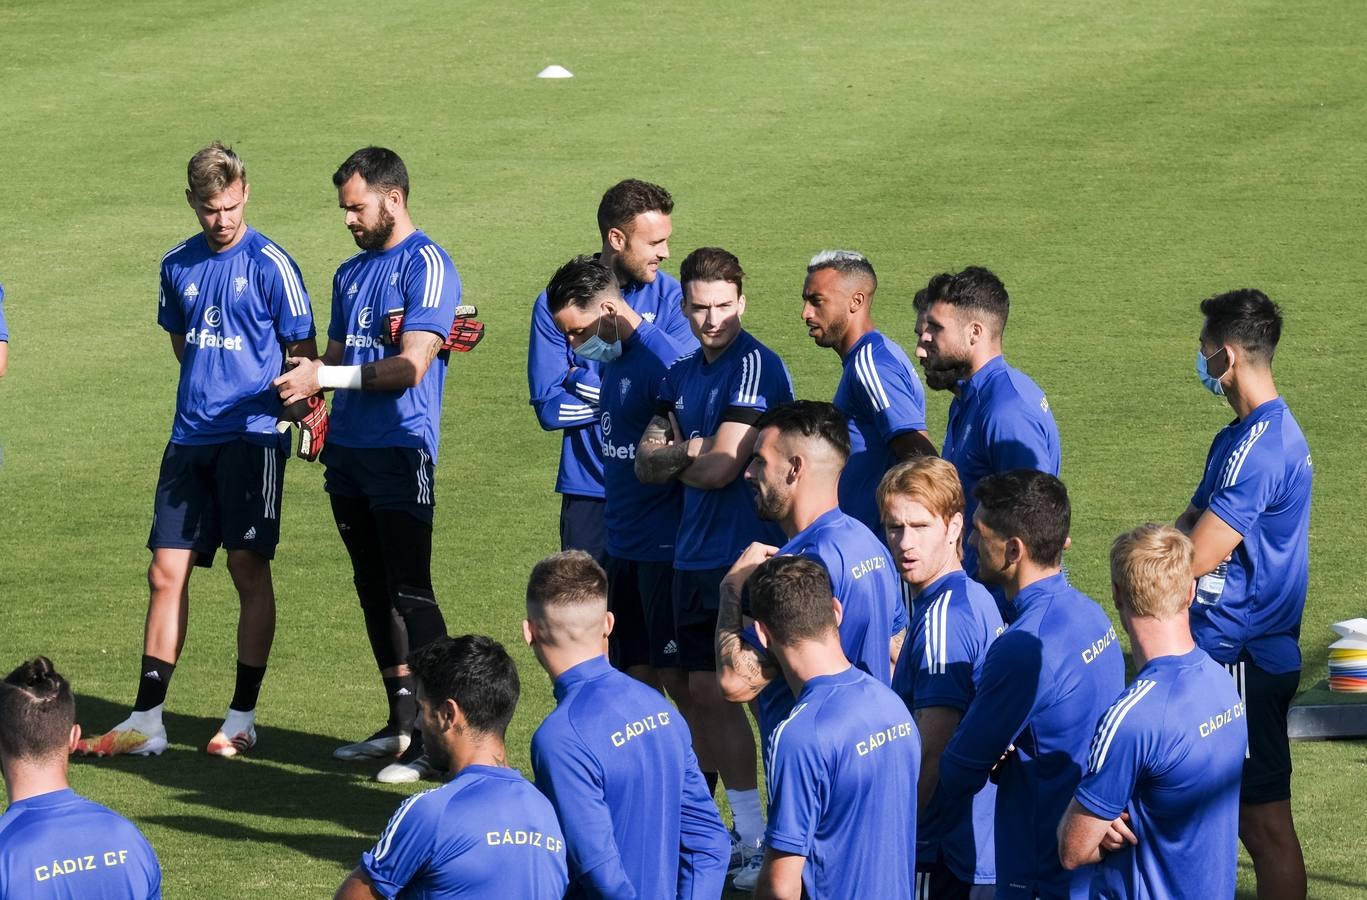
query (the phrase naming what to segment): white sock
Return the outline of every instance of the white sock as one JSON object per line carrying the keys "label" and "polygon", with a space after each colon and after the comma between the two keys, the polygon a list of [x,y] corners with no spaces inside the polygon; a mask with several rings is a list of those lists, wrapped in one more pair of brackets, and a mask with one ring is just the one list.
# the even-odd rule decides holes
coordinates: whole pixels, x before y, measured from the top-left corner
{"label": "white sock", "polygon": [[148,710],[132,712],[127,722],[131,728],[147,735],[152,735],[165,731],[161,716],[165,705],[161,704]]}
{"label": "white sock", "polygon": [[761,811],[759,791],[755,789],[741,791],[727,789],[726,794],[733,813],[734,827],[742,842],[751,847],[757,847],[762,843],[765,825]]}
{"label": "white sock", "polygon": [[229,708],[226,714],[222,730],[225,735],[230,738],[240,733],[248,732],[254,726],[254,710],[248,711],[240,711]]}

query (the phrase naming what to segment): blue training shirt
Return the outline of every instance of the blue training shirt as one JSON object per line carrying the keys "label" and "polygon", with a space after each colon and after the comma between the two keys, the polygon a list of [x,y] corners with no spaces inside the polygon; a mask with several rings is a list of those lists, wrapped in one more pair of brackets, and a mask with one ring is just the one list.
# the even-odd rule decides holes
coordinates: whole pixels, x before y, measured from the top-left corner
{"label": "blue training shirt", "polygon": [[170,250],[162,259],[157,322],[166,332],[185,336],[171,441],[180,445],[220,444],[245,435],[257,443],[274,444],[281,440],[276,428],[282,404],[270,382],[281,374],[285,345],[315,336],[312,308],[297,266],[283,250],[249,226],[238,244],[218,254],[212,250],[201,232]]}
{"label": "blue training shirt", "polygon": [[[779,548],[778,555],[803,556],[822,564],[831,579],[834,596],[841,602],[843,614],[838,630],[843,651],[853,665],[886,685],[891,682],[890,638],[908,627],[908,619],[901,597],[898,580],[884,544],[868,528],[838,508],[833,507]],[[763,688],[758,697],[760,735],[766,744],[774,728],[788,716],[797,701],[785,679],[780,675]],[[744,631],[745,640],[762,651],[753,625]]]}
{"label": "blue training shirt", "polygon": [[684,342],[648,321],[644,321],[623,344],[623,353],[617,360],[604,364],[601,369],[602,393],[597,406],[605,501],[606,548],[609,555],[619,559],[655,562],[672,562],[682,500],[682,486],[674,480],[666,484],[645,484],[637,479],[634,469],[636,447],[655,413],[659,383],[674,360],[698,347],[690,331]]}
{"label": "blue training shirt", "polygon": [[56,900],[156,900],[161,897],[162,871],[153,849],[136,827],[112,810],[80,796],[68,788],[13,802],[0,817],[0,898],[52,898]]}
{"label": "blue training shirt", "polygon": [[[994,597],[980,584],[958,569],[930,584],[912,601],[911,630],[895,669],[892,686],[912,711],[943,706],[965,714],[975,700],[982,678],[988,649],[1005,628]],[[955,877],[964,883],[993,884],[996,880],[994,835],[997,786],[989,782],[971,796],[962,796],[931,814],[931,810],[919,811],[917,854],[920,864],[933,864],[942,859]]]}
{"label": "blue training shirt", "polygon": [[1014,598],[1015,619],[989,648],[975,699],[940,760],[940,785],[930,805],[938,816],[940,804],[951,804],[980,790],[1010,744],[1016,749],[997,769],[998,788],[995,838],[998,897],[1086,897],[1091,875],[1089,866],[1068,873],[1058,859],[1056,828],[1085,770],[1091,736],[1101,716],[1124,685],[1124,659],[1112,623],[1096,603],[1069,585],[1061,573],[1031,584]]}
{"label": "blue training shirt", "polygon": [[[972,493],[979,480],[988,475],[1018,469],[1035,469],[1058,477],[1061,463],[1060,437],[1045,394],[1033,380],[997,356],[967,379],[958,382],[958,394],[951,403],[942,456],[954,464],[959,473],[965,496],[965,525],[970,528],[977,503]],[[963,568],[972,575],[977,575],[977,550],[969,541],[964,542]]]}
{"label": "blue training shirt", "polygon": [[916,786],[920,763],[920,736],[903,702],[886,686],[853,666],[841,673],[813,678],[806,683],[790,715],[775,729],[769,746],[766,774],[770,801],[765,842],[772,850],[806,857],[802,878],[807,897],[911,898],[915,880]]}
{"label": "blue training shirt", "polygon": [[557,705],[533,735],[531,751],[537,785],[557,808],[567,838],[573,897],[626,897],[713,900],[721,895],[726,880],[730,850],[730,839],[693,754],[691,734],[684,719],[661,693],[612,668],[605,656],[583,662],[560,675],[553,684]]}
{"label": "blue training shirt", "polygon": [[876,489],[884,474],[897,460],[888,443],[901,434],[925,430],[925,393],[915,369],[900,345],[880,332],[873,330],[859,339],[843,360],[843,373],[832,402],[847,418],[852,452],[841,475],[839,486],[840,507],[878,534],[882,533],[881,517],[876,503]]}
{"label": "blue training shirt", "polygon": [[1227,671],[1198,647],[1185,654],[1151,659],[1100,720],[1091,744],[1086,775],[1076,791],[1076,801],[1099,818],[1114,819],[1127,809],[1138,844],[1104,854],[1093,875],[1091,897],[1142,900],[1173,897],[1233,898],[1235,892],[1241,781],[1248,739],[1244,705]]}
{"label": "blue training shirt", "polygon": [[9,334],[7,322],[5,318],[3,305],[4,297],[4,290],[3,285],[0,285],[0,341],[9,342]]}
{"label": "blue training shirt", "polygon": [[361,856],[361,865],[384,897],[441,898],[485,898],[498,896],[532,900],[560,900],[567,886],[566,851],[561,830],[551,805],[517,770],[483,765],[468,766],[446,785],[413,795],[400,804],[374,846]]}
{"label": "blue training shirt", "polygon": [[[598,409],[601,386],[601,364],[578,358],[552,319],[544,291],[536,299],[532,312],[527,365],[530,400],[542,429],[564,431],[555,490],[562,494],[604,498],[604,475],[598,424]],[[652,283],[632,283],[622,288],[623,299],[643,318],[663,330],[681,346],[697,346],[682,310],[682,290],[678,281],[661,270]]]}
{"label": "blue training shirt", "polygon": [[[448,254],[419,229],[389,250],[360,252],[343,263],[334,275],[329,339],[344,345],[341,365],[362,365],[400,354],[400,346],[380,344],[380,335],[386,332],[386,313],[399,308],[404,310],[402,333],[421,331],[439,335],[444,341],[449,334],[462,293],[460,278]],[[448,354],[434,357],[418,386],[399,391],[337,390],[333,394],[328,442],[354,448],[406,447],[424,451],[436,462],[440,432],[440,417]]]}
{"label": "blue training shirt", "polygon": [[[724,421],[755,422],[764,411],[791,401],[794,393],[787,367],[776,354],[743,329],[715,361],[707,362],[702,348],[675,362],[660,385],[660,409],[671,409],[685,438],[714,436]],[[708,491],[684,485],[682,513],[673,562],[678,570],[699,570],[730,567],[750,543],[758,541],[774,544],[782,543],[782,533],[771,523],[760,522],[742,470],[730,484]]]}
{"label": "blue training shirt", "polygon": [[1277,397],[1258,406],[1242,421],[1235,421],[1218,433],[1208,454],[1204,476],[1191,502],[1198,509],[1211,511],[1243,537],[1229,561],[1199,580],[1196,601],[1191,608],[1192,630],[1198,644],[1219,662],[1234,663],[1245,648],[1258,666],[1273,675],[1297,671],[1302,667],[1298,639],[1308,586],[1309,532],[1313,470],[1307,441],[1283,399]]}

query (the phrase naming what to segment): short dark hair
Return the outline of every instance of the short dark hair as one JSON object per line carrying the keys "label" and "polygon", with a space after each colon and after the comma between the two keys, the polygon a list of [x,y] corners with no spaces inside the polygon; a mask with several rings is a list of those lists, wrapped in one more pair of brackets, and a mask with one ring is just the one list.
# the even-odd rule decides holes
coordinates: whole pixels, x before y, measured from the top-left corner
{"label": "short dark hair", "polygon": [[637,179],[625,179],[612,186],[603,196],[597,212],[597,217],[601,238],[606,240],[609,230],[616,228],[629,236],[633,219],[643,213],[657,211],[667,215],[672,213],[674,206],[673,198],[666,189],[656,184]]}
{"label": "short dark hair", "polygon": [[561,266],[552,277],[546,288],[547,307],[553,315],[569,306],[586,310],[591,301],[599,295],[616,287],[615,277],[610,269],[592,256],[580,255]]}
{"label": "short dark hair", "polygon": [[917,313],[924,313],[935,299],[939,298],[948,282],[954,277],[951,273],[940,273],[931,277],[926,286],[915,293],[913,300],[913,307]]}
{"label": "short dark hair", "polygon": [[468,634],[457,638],[441,637],[413,652],[409,658],[409,665],[423,692],[430,702],[439,704],[450,698],[457,704],[472,729],[479,733],[502,737],[515,711],[520,691],[520,685],[516,665],[504,647],[490,636]]}
{"label": "short dark hair", "polygon": [[988,269],[978,266],[970,266],[942,281],[941,275],[934,278],[927,287],[927,303],[945,302],[959,309],[983,314],[998,322],[998,332],[1005,329],[1009,313],[1009,297],[1003,282]]}
{"label": "short dark hair", "polygon": [[798,641],[818,638],[837,628],[832,602],[833,592],[828,572],[821,564],[809,558],[797,556],[775,556],[756,568],[748,583],[751,606],[754,618],[763,623],[774,642],[789,647]]}
{"label": "short dark hair", "polygon": [[1258,289],[1245,288],[1213,296],[1201,301],[1200,309],[1206,320],[1203,332],[1206,338],[1215,344],[1233,343],[1269,362],[1272,358],[1280,338],[1282,323],[1282,315],[1279,306]]}
{"label": "short dark hair", "polygon": [[1007,539],[1020,538],[1034,563],[1047,566],[1059,566],[1070,529],[1071,509],[1066,486],[1055,476],[1035,470],[1018,469],[989,475],[978,482],[973,492],[983,522],[993,531]]}
{"label": "short dark hair", "polygon": [[683,261],[680,268],[680,284],[686,284],[697,281],[706,282],[711,281],[728,282],[736,286],[738,294],[743,292],[743,281],[745,274],[736,256],[725,249],[714,247],[702,247],[694,250]]}
{"label": "short dark hair", "polygon": [[870,295],[876,291],[878,280],[871,262],[861,252],[850,250],[824,250],[813,256],[807,267],[808,274],[827,269],[832,269],[846,276],[856,276],[864,278],[871,282]]}
{"label": "short dark hair", "polygon": [[843,459],[848,460],[851,450],[848,422],[844,414],[829,401],[796,400],[770,409],[761,415],[754,425],[757,432],[770,427],[776,428],[783,435],[800,434],[806,437],[819,437],[838,452]]}
{"label": "short dark hair", "polygon": [[394,151],[382,147],[370,146],[355,151],[340,166],[332,177],[334,185],[339,188],[354,175],[359,173],[368,186],[383,192],[398,189],[406,200],[409,194],[409,180],[406,168],[402,160]]}
{"label": "short dark hair", "polygon": [[75,701],[68,681],[56,671],[50,658],[39,656],[18,666],[0,684],[0,758],[37,760],[68,752],[71,729],[75,722]]}
{"label": "short dark hair", "polygon": [[527,605],[543,608],[578,605],[588,603],[605,603],[607,596],[607,578],[604,570],[591,555],[581,550],[567,550],[544,558],[534,566],[530,575],[526,593]]}

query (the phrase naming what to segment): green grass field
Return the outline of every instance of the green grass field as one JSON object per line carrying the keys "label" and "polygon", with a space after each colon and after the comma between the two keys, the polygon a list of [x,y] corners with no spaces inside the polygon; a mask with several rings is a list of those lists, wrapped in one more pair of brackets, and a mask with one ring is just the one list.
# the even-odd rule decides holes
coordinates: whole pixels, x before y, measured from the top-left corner
{"label": "green grass field", "polygon": [[[548,683],[520,640],[521,594],[530,564],[556,547],[555,436],[540,432],[526,400],[524,364],[531,301],[559,262],[598,245],[593,215],[603,189],[629,174],[662,182],[676,195],[674,263],[703,243],[730,247],[748,268],[749,328],[788,360],[799,396],[830,398],[839,373],[836,354],[811,346],[797,317],[805,259],[823,246],[854,246],[870,254],[883,281],[874,313],[885,331],[911,342],[910,296],[931,273],[980,262],[1001,274],[1014,298],[1006,355],[1046,387],[1063,435],[1064,473],[1076,506],[1069,567],[1079,587],[1103,597],[1110,538],[1140,521],[1173,519],[1186,505],[1213,432],[1231,417],[1192,374],[1200,298],[1235,286],[1259,286],[1284,305],[1287,322],[1276,375],[1315,452],[1311,595],[1304,624],[1305,685],[1324,677],[1329,623],[1365,612],[1354,568],[1365,545],[1362,405],[1367,379],[1349,352],[1367,341],[1360,301],[1367,265],[1360,250],[1367,110],[1366,7],[1330,1],[1166,0],[1120,6],[1070,0],[824,4],[379,3],[255,0],[198,11],[182,3],[6,0],[0,13],[0,271],[12,333],[10,374],[0,384],[0,666],[45,652],[77,685],[82,724],[99,731],[121,720],[133,697],[146,599],[144,547],[159,456],[170,429],[176,371],[166,337],[155,325],[157,260],[197,226],[182,197],[185,160],[214,137],[236,144],[251,172],[249,220],[296,256],[325,327],[331,272],[355,249],[337,211],[329,174],[357,146],[382,142],[408,161],[415,221],[450,251],[491,332],[479,351],[451,363],[438,484],[436,586],[452,632],[485,631],[508,643],[523,669],[523,701],[508,740],[513,761],[526,769],[529,736],[553,703]],[[344,554],[322,492],[320,467],[290,462],[276,575],[280,625],[261,707],[261,752],[231,763],[194,752],[214,731],[231,692],[235,598],[222,566],[194,577],[191,632],[168,705],[172,748],[163,758],[75,763],[74,787],[132,817],[160,852],[169,896],[330,894],[409,789],[373,784],[371,767],[333,763],[330,749],[375,727],[383,709]],[[1296,744],[1295,811],[1315,897],[1358,897],[1367,892],[1367,860],[1357,839],[1367,744]],[[932,435],[942,435],[948,396],[929,397]],[[566,65],[576,78],[548,83],[532,76],[550,62]]]}

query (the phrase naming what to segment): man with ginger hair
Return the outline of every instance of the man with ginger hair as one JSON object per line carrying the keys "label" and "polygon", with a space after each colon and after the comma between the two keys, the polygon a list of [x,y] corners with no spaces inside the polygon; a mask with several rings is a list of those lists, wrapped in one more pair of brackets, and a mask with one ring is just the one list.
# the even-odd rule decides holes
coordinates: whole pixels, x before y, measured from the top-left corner
{"label": "man with ginger hair", "polygon": [[614,619],[607,607],[607,576],[587,552],[571,549],[546,558],[533,567],[527,590],[523,635],[553,682],[557,706],[532,736],[531,754],[536,783],[557,809],[567,843],[571,884],[568,897],[676,897],[685,900],[719,897],[723,889],[729,860],[729,838],[693,754],[688,725],[661,693],[611,666],[605,654]]}
{"label": "man with ginger hair", "polygon": [[989,646],[1005,627],[993,596],[963,571],[959,554],[964,532],[964,494],[954,464],[936,457],[925,457],[894,465],[879,485],[877,497],[894,566],[912,597],[908,643],[896,666],[892,686],[912,710],[922,741],[922,761],[918,786],[917,897],[964,898],[991,897],[996,881],[994,826],[996,787],[992,782],[933,815],[927,809],[938,780],[940,756],[975,700]]}
{"label": "man with ginger hair", "polygon": [[1112,592],[1122,625],[1130,637],[1137,677],[1101,718],[1092,741],[1087,771],[1059,826],[1059,859],[1069,868],[1096,862],[1090,896],[1140,898],[1180,895],[1232,899],[1236,884],[1240,783],[1249,736],[1243,703],[1225,669],[1194,643],[1188,614],[1194,595],[1192,542],[1172,526],[1149,524],[1117,537],[1111,552]]}

